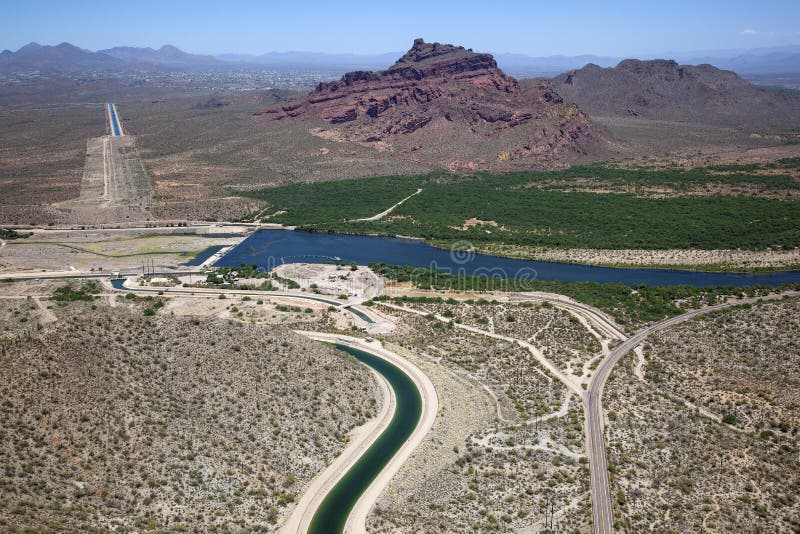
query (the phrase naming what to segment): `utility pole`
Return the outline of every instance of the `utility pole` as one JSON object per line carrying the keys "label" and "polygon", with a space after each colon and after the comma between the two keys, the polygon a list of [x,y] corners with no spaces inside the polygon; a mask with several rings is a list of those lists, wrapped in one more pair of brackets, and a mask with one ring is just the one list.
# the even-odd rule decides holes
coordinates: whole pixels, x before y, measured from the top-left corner
{"label": "utility pole", "polygon": [[554,514],[555,510],[554,505],[554,498],[552,492],[548,492],[546,499],[545,508],[544,530],[545,534],[553,534],[554,530]]}
{"label": "utility pole", "polygon": [[[540,418],[537,412],[534,421],[534,433],[538,443],[539,427],[540,422],[539,420]],[[540,386],[538,381],[534,385],[535,398],[539,397],[540,390]],[[537,411],[538,413],[538,408]]]}
{"label": "utility pole", "polygon": [[545,534],[549,534],[549,531],[548,526],[549,528],[548,515],[549,509],[548,502],[545,502],[545,518],[544,520]]}

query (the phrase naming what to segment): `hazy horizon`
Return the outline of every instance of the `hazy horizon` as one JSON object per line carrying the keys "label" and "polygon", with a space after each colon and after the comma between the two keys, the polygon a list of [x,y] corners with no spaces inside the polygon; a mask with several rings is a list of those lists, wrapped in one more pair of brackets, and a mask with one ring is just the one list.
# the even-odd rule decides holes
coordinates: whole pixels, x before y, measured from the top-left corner
{"label": "hazy horizon", "polygon": [[634,57],[648,57],[797,45],[800,33],[793,23],[800,18],[800,3],[781,1],[762,3],[713,1],[698,5],[686,0],[660,5],[623,1],[602,5],[581,1],[550,5],[514,0],[490,9],[473,2],[445,1],[432,5],[410,0],[401,7],[375,4],[361,0],[353,0],[331,5],[317,1],[308,2],[302,10],[278,3],[238,0],[221,5],[211,1],[162,3],[148,0],[112,8],[96,2],[72,6],[52,0],[36,0],[5,8],[6,25],[0,49],[16,50],[30,42],[54,45],[65,41],[90,51],[125,46],[157,48],[168,43],[193,54],[262,54],[272,52],[310,52],[340,54],[375,55],[407,50],[414,38],[445,42],[496,54]]}
{"label": "hazy horizon", "polygon": [[[379,56],[396,54],[400,57],[411,45],[413,40],[409,40],[407,48],[400,50],[377,50],[373,52],[334,52],[306,49],[278,50],[266,50],[258,52],[244,52],[233,50],[215,51],[198,51],[187,49],[169,42],[154,44],[133,45],[125,43],[119,43],[100,48],[87,48],[71,41],[45,42],[33,40],[14,48],[0,48],[15,52],[27,45],[34,43],[44,46],[56,46],[66,43],[94,52],[121,47],[127,47],[157,50],[164,46],[174,46],[180,50],[189,54],[219,57],[229,56],[256,57],[269,54],[317,54],[333,56],[345,55],[360,56],[367,58]],[[759,46],[747,48],[728,48],[678,51],[665,51],[641,54],[620,54],[616,55],[600,54],[589,52],[570,54],[557,52],[552,54],[538,55],[498,50],[483,50],[473,49],[477,52],[489,53],[495,55],[515,55],[531,57],[577,57],[588,56],[615,58],[663,59],[671,59],[675,56],[687,57],[719,54],[720,56],[759,50],[765,50],[800,47],[800,42],[785,45],[765,46]],[[469,47],[460,43],[455,42],[450,44]],[[421,37],[428,42],[436,42],[434,40]]]}

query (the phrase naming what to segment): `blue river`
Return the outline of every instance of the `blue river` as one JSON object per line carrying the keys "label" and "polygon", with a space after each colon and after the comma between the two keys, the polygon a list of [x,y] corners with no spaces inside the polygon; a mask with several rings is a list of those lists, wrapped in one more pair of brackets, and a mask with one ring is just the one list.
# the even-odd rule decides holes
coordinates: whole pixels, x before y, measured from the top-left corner
{"label": "blue river", "polygon": [[766,285],[773,286],[800,281],[800,271],[758,274],[712,273],[677,270],[609,268],[565,263],[512,259],[480,254],[451,252],[431,246],[419,240],[401,238],[314,233],[282,230],[262,230],[251,235],[217,262],[214,266],[237,267],[243,263],[254,264],[269,270],[282,263],[325,263],[338,261],[363,265],[373,262],[440,270],[454,274],[481,275],[498,278],[507,278],[572,281],[591,281],[603,283],[644,284],[657,286],[678,285],[689,285],[698,287]]}

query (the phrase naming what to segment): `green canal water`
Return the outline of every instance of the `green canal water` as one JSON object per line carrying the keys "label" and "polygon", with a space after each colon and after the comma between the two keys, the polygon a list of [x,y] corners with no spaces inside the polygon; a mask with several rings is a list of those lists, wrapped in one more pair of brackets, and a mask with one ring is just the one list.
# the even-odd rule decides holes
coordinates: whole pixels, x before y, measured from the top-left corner
{"label": "green canal water", "polygon": [[336,485],[323,501],[314,516],[309,528],[309,534],[329,534],[342,532],[348,516],[359,498],[413,432],[421,417],[422,403],[421,396],[411,379],[401,370],[383,359],[363,351],[342,345],[336,345],[336,348],[351,355],[383,376],[393,389],[397,402],[394,416],[389,425],[374,443]]}

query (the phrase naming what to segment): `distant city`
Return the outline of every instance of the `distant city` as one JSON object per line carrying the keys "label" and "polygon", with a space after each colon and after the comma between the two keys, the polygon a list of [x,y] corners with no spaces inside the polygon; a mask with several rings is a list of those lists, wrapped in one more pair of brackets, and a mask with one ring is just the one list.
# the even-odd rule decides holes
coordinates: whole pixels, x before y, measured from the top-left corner
{"label": "distant city", "polygon": [[[52,78],[69,79],[78,82],[91,82],[101,80],[116,80],[124,84],[145,83],[151,86],[184,87],[200,90],[240,91],[266,89],[306,90],[320,82],[338,78],[344,71],[379,70],[389,67],[402,53],[394,52],[369,55],[347,54],[329,54],[314,52],[272,52],[260,55],[240,54],[197,55],[182,51],[169,44],[157,49],[150,48],[118,47],[95,52],[81,49],[68,43],[52,46],[31,43],[14,52],[5,49],[0,55],[0,85],[23,85]],[[755,83],[800,88],[800,45],[751,49],[666,53],[661,58],[675,60],[683,64],[711,64],[719,68],[730,70]],[[626,58],[594,55],[536,57],[522,54],[494,54],[499,67],[509,74],[519,78],[551,77],[590,64],[611,68]]]}

